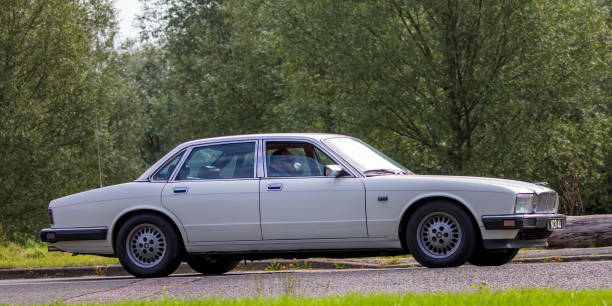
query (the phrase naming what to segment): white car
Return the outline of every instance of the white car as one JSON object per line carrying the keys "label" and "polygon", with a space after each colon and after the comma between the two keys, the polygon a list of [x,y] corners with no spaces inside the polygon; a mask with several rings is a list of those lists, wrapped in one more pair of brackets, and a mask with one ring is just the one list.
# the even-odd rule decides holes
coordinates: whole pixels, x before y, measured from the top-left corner
{"label": "white car", "polygon": [[49,205],[51,228],[41,230],[41,240],[53,243],[50,249],[81,254],[116,256],[128,272],[139,277],[168,276],[184,260],[196,271],[206,274],[219,274],[232,270],[241,259],[372,256],[382,254],[411,254],[423,265],[429,267],[452,267],[469,262],[475,265],[501,265],[511,260],[522,247],[547,246],[546,240],[551,231],[565,227],[565,216],[557,213],[558,197],[555,191],[536,184],[500,179],[427,175],[416,175],[364,142],[347,136],[327,134],[258,134],[201,139],[180,144],[157,162],[133,182],[91,190],[52,200]]}

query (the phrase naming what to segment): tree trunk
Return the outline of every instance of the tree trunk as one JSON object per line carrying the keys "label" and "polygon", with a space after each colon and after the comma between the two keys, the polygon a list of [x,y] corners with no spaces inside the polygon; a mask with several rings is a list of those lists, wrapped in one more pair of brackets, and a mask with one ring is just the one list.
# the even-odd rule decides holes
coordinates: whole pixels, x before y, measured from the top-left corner
{"label": "tree trunk", "polygon": [[564,229],[554,231],[548,239],[548,242],[551,248],[579,248],[597,246],[597,247],[608,246],[612,246],[612,215],[591,215],[587,216],[567,216],[567,223]]}

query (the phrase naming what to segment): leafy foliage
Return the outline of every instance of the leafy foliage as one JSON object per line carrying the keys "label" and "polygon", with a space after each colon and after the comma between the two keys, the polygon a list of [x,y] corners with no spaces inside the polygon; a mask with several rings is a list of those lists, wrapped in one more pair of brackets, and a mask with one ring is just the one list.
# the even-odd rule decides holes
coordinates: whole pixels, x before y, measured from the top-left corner
{"label": "leafy foliage", "polygon": [[141,40],[115,47],[115,14],[110,0],[72,1],[0,1],[0,239],[18,240],[33,235],[47,222],[45,207],[50,199],[98,186],[100,177],[104,185],[128,181],[178,143],[193,138],[245,133],[301,131],[343,133],[362,138],[418,173],[494,176],[531,181],[548,181],[562,196],[562,208],[569,214],[612,212],[612,147],[609,3],[604,1],[501,0],[465,1],[395,0],[374,1],[236,0],[145,0]]}
{"label": "leafy foliage", "polygon": [[96,136],[99,140],[104,184],[109,184],[132,179],[142,168],[138,156],[138,148],[129,144],[140,137],[140,123],[137,116],[141,112],[139,104],[133,100],[134,90],[119,77],[120,60],[113,48],[114,14],[110,1],[46,1],[2,1],[0,15],[0,119],[0,220],[0,238],[15,240],[34,236],[48,219],[46,209],[49,199],[95,187],[99,184]]}
{"label": "leafy foliage", "polygon": [[548,181],[557,191],[568,190],[562,198],[567,213],[610,212],[610,121],[609,52],[608,4],[589,1],[457,1],[393,0],[369,2],[284,0],[280,1],[244,1],[157,1],[147,16],[152,27],[145,27],[160,44],[160,50],[172,70],[169,77],[181,93],[173,96],[173,106],[190,112],[170,112],[175,123],[163,142],[174,143],[189,138],[249,132],[278,131],[314,131],[344,133],[365,139],[418,173],[460,174],[501,177],[531,181]]}

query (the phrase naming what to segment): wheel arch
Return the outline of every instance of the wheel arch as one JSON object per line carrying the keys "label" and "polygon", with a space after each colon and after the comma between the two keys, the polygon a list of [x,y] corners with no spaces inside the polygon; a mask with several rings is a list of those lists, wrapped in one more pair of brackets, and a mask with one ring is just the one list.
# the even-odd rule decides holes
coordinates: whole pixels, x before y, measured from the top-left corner
{"label": "wheel arch", "polygon": [[149,213],[157,215],[165,219],[169,222],[173,229],[177,232],[180,239],[179,242],[180,245],[184,254],[186,254],[185,242],[188,241],[186,235],[181,226],[179,226],[180,222],[171,214],[158,208],[150,207],[136,207],[126,211],[122,212],[116,219],[113,223],[111,228],[111,232],[109,236],[111,240],[113,252],[116,256],[116,240],[119,230],[124,223],[131,217],[140,214]]}
{"label": "wheel arch", "polygon": [[464,200],[449,194],[430,194],[428,195],[424,195],[414,200],[405,208],[399,223],[398,234],[403,249],[409,252],[406,239],[406,227],[409,219],[418,208],[435,201],[446,201],[455,204],[467,213],[470,217],[479,238],[482,239],[482,234],[474,212],[470,206],[466,204]]}

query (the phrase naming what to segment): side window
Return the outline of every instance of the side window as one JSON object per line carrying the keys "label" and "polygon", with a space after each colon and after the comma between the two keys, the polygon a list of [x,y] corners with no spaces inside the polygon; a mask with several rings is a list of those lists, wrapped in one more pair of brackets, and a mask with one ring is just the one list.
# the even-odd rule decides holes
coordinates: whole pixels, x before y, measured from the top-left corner
{"label": "side window", "polygon": [[336,162],[332,160],[329,156],[317,148],[315,148],[315,152],[320,165],[325,176],[329,175],[329,170],[324,167],[327,165],[331,165],[336,164]]}
{"label": "side window", "polygon": [[156,172],[152,178],[152,180],[157,181],[167,181],[174,170],[175,169],[178,162],[184,153],[182,152],[174,157],[167,163],[158,171]]}
{"label": "side window", "polygon": [[214,145],[198,147],[193,149],[182,166],[177,176],[176,180],[226,179],[233,178],[254,178],[254,160],[255,142],[247,142],[245,143],[238,143]]}
{"label": "side window", "polygon": [[300,177],[321,176],[325,176],[325,165],[334,163],[330,158],[312,144],[304,142],[266,142],[266,167],[268,177]]}
{"label": "side window", "polygon": [[319,149],[315,147],[315,151],[317,156],[318,161],[324,165],[329,165],[336,164],[328,155],[324,153]]}

